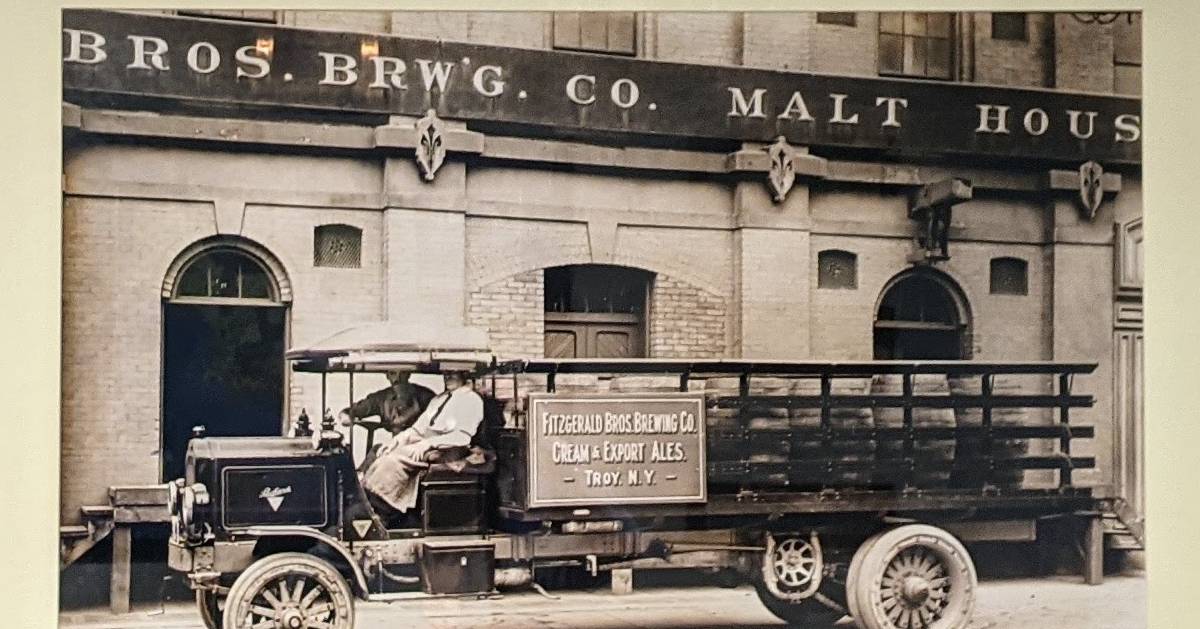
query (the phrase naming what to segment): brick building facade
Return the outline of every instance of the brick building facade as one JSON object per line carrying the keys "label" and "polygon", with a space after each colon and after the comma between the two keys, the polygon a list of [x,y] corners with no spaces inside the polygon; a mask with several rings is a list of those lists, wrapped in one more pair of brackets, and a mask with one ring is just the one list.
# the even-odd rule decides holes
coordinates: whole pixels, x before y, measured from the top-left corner
{"label": "brick building facade", "polygon": [[[890,289],[914,275],[936,279],[956,303],[957,357],[992,360],[1087,360],[1101,365],[1082,387],[1098,397],[1086,420],[1096,424],[1099,468],[1081,480],[1130,495],[1139,473],[1119,452],[1138,452],[1140,374],[1131,370],[1140,347],[1140,167],[1138,162],[1104,163],[1104,199],[1091,218],[1080,212],[1078,191],[1060,182],[1087,159],[1028,162],[970,154],[961,159],[811,145],[803,149],[824,172],[799,176],[782,201],[774,201],[763,171],[747,177],[726,167],[742,152],[760,153],[770,143],[591,133],[586,123],[568,134],[442,115],[448,156],[430,181],[419,168],[412,145],[384,143],[394,129],[412,129],[416,116],[359,116],[342,111],[231,108],[211,99],[176,105],[114,92],[67,97],[64,104],[64,221],[62,521],[77,522],[81,505],[103,504],[110,486],[161,482],[171,402],[169,338],[181,307],[225,309],[248,305],[284,314],[257,325],[288,346],[307,344],[352,324],[381,319],[460,323],[487,329],[498,355],[542,356],[553,334],[589,334],[589,320],[628,326],[630,336],[596,342],[631,356],[850,359],[880,358],[880,322]],[[862,12],[852,14],[650,13],[605,16],[606,45],[633,59],[864,78],[946,71],[948,83],[1037,88],[1068,99],[1075,93],[1136,94],[1140,72],[1138,19],[1087,22],[1067,14],[1020,14],[1000,26],[989,12],[910,18]],[[247,11],[174,18],[183,30],[190,24],[246,23],[546,50],[596,48],[588,32],[597,16],[549,13]],[[648,278],[632,306],[549,307],[558,293],[548,278],[556,269],[636,268]],[[914,191],[950,177],[970,180],[974,193],[952,210],[949,260],[913,262],[919,224],[910,214]],[[320,411],[321,387],[316,377],[285,373],[277,384],[285,421]],[[229,270],[206,258],[216,251],[240,256],[236,296],[211,279]],[[889,47],[907,42],[948,56],[915,69],[912,55],[888,58]],[[208,284],[187,294],[187,273],[207,263]],[[594,290],[596,303],[617,303],[600,288],[575,286],[573,296]],[[333,385],[327,406],[340,409],[344,387]],[[269,286],[260,295],[247,288],[260,275]],[[576,355],[604,352],[577,344]]]}

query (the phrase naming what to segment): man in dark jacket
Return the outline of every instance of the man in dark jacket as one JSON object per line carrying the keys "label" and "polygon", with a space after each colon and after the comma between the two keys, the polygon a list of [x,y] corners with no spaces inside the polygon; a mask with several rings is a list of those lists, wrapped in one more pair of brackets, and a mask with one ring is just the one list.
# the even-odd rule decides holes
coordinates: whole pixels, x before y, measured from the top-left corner
{"label": "man in dark jacket", "polygon": [[365,418],[379,416],[379,423],[377,427],[366,425],[368,436],[364,457],[359,466],[362,470],[367,469],[376,457],[378,448],[374,441],[374,431],[378,428],[384,428],[394,436],[411,426],[426,408],[435,395],[430,388],[408,382],[410,373],[403,371],[390,371],[387,376],[391,386],[374,392],[340,412],[340,421],[343,426],[348,426]]}
{"label": "man in dark jacket", "polygon": [[387,376],[391,386],[374,392],[340,412],[340,418],[342,425],[348,426],[355,420],[378,416],[381,426],[396,434],[411,426],[436,394],[431,389],[409,382],[409,373],[402,371],[390,371]]}

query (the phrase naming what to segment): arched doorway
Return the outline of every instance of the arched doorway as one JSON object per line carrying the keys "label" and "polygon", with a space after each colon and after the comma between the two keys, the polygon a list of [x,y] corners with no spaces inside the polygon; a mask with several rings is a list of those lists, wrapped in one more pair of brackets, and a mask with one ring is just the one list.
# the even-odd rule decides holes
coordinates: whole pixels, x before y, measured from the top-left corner
{"label": "arched doorway", "polygon": [[874,357],[879,360],[894,359],[941,359],[950,360],[970,358],[970,315],[965,298],[957,285],[947,276],[929,269],[917,269],[897,275],[885,286],[877,308],[874,330]]}
{"label": "arched doorway", "polygon": [[191,247],[172,267],[164,284],[162,400],[162,472],[164,481],[181,476],[188,439],[194,426],[203,425],[210,436],[280,436],[286,418],[284,358],[289,291],[280,281],[281,267],[265,253],[252,245],[229,241],[213,241]]}
{"label": "arched doorway", "polygon": [[647,355],[646,311],[653,274],[639,269],[608,265],[573,265],[549,268],[544,271],[544,355],[549,358],[616,358],[643,357]]}

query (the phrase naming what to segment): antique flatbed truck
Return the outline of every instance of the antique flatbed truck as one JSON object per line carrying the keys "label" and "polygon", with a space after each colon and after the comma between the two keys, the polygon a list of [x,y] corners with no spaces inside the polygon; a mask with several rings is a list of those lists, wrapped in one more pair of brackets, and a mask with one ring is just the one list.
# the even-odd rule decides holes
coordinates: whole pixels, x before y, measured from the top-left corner
{"label": "antique flatbed truck", "polygon": [[592,572],[614,571],[614,584],[631,578],[633,570],[664,568],[723,570],[752,582],[767,609],[793,626],[827,626],[848,613],[862,629],[964,628],[975,601],[976,571],[962,539],[1033,539],[1039,521],[1074,523],[1094,537],[1095,502],[1088,489],[1072,485],[1072,470],[1094,466],[1093,458],[1072,455],[1072,441],[1093,436],[1092,427],[1071,424],[1071,410],[1091,405],[1091,397],[1071,392],[1073,376],[1092,372],[1092,364],[945,362],[829,362],[745,360],[554,360],[496,361],[474,334],[470,343],[372,339],[369,326],[287,354],[297,372],[320,372],[324,407],[327,374],[346,372],[353,399],[354,374],[402,369],[420,373],[470,369],[488,408],[478,444],[489,451],[486,465],[461,467],[432,463],[420,482],[419,521],[394,529],[370,510],[351,450],[327,411],[314,437],[193,438],[186,458],[186,477],[171,484],[170,567],[187,574],[208,627],[350,628],[354,623],[354,600],[387,600],[418,586],[430,595],[479,594],[530,584],[539,568],[573,566]]}

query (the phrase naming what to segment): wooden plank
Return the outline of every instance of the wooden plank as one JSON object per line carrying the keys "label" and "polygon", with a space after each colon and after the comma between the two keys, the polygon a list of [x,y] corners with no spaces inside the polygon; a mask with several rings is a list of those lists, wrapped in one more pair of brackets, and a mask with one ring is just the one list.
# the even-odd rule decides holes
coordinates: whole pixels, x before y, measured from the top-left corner
{"label": "wooden plank", "polygon": [[132,542],[131,537],[131,528],[127,526],[118,526],[113,533],[113,551],[111,567],[110,590],[110,610],[117,615],[130,612],[130,587]]}
{"label": "wooden plank", "polygon": [[132,486],[118,486],[110,487],[109,494],[111,503],[116,506],[127,505],[166,505],[168,501],[168,491],[166,485],[158,485]]}
{"label": "wooden plank", "polygon": [[111,518],[113,515],[113,507],[109,505],[88,505],[80,507],[81,515],[86,519],[98,519]]}
{"label": "wooden plank", "polygon": [[134,523],[161,523],[170,522],[170,514],[166,505],[133,505],[131,506],[119,506],[114,508],[113,518],[115,522],[123,524]]}

